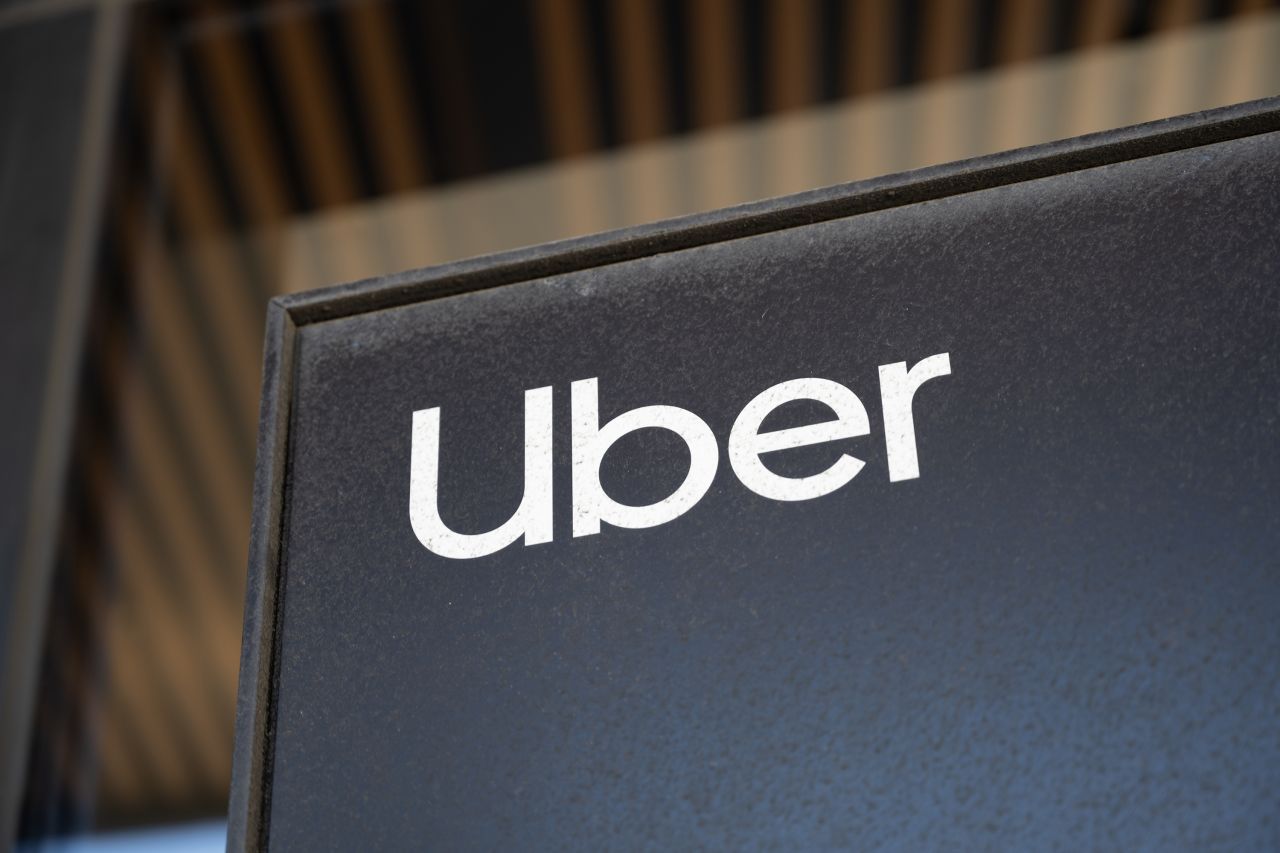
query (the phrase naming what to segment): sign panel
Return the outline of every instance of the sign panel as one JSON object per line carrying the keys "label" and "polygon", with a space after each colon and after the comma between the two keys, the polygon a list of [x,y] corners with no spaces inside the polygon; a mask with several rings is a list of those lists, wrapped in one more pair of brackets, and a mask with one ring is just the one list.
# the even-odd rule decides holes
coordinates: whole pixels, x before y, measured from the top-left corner
{"label": "sign panel", "polygon": [[230,841],[233,847],[645,848],[1037,846],[1070,838],[1091,846],[1260,846],[1277,838],[1274,796],[1280,775],[1280,113],[1271,101],[640,229],[286,299],[272,311]]}

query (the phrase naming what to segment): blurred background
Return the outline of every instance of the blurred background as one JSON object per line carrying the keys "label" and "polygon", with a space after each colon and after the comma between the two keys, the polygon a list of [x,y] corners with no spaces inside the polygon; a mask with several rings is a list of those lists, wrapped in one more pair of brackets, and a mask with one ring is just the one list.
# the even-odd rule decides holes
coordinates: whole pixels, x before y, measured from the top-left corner
{"label": "blurred background", "polygon": [[489,0],[160,3],[123,0],[5,0],[0,6],[0,386],[9,421],[0,433],[0,697],[0,830],[32,847],[71,836],[106,845],[144,843],[147,827],[188,825],[160,843],[220,842],[230,771],[265,305],[271,296],[964,158],[1280,93],[1280,4],[1266,0]]}

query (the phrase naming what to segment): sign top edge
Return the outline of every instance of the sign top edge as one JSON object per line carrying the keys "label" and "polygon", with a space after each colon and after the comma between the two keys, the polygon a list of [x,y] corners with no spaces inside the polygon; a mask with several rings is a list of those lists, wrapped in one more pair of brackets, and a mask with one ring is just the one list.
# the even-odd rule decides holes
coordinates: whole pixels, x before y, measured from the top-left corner
{"label": "sign top edge", "polygon": [[734,239],[1088,169],[1280,130],[1280,96],[1267,98],[923,168],[825,187],[714,210],[315,289],[271,299],[293,324],[302,326],[629,260]]}

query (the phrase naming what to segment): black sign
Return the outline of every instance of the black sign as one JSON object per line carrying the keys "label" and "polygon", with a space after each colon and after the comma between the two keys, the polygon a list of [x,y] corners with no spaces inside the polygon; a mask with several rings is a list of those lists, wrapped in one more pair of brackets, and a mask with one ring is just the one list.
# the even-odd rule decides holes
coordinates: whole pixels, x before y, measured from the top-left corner
{"label": "black sign", "polygon": [[1262,847],[1276,843],[1280,757],[1280,107],[1272,101],[286,299],[272,306],[230,839],[232,847],[471,849],[1001,847]]}

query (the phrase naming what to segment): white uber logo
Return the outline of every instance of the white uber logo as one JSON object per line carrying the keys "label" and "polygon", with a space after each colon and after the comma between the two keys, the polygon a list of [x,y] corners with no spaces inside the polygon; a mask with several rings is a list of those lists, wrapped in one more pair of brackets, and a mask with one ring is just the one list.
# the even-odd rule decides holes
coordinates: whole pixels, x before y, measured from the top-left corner
{"label": "white uber logo", "polygon": [[[648,528],[670,522],[693,507],[710,488],[719,466],[719,447],[713,431],[699,415],[677,406],[651,405],[624,412],[603,425],[599,423],[598,382],[593,378],[571,383],[573,537],[599,534],[602,521],[619,528]],[[748,402],[736,419],[728,438],[728,458],[735,475],[749,490],[772,500],[797,501],[822,497],[846,485],[865,467],[863,461],[844,453],[821,472],[795,477],[775,474],[760,457],[776,451],[868,435],[870,428],[866,408],[854,392],[842,384],[823,378],[799,378],[773,385]],[[552,388],[542,387],[525,391],[524,494],[513,515],[499,527],[481,534],[458,533],[445,525],[439,513],[439,466],[440,408],[425,409],[413,412],[410,484],[410,517],[413,530],[426,549],[446,558],[467,559],[494,553],[522,538],[526,546],[553,541]],[[643,506],[619,504],[605,492],[598,477],[605,454],[624,435],[645,428],[665,429],[679,436],[689,449],[689,467],[681,484],[665,499]],[[951,374],[948,352],[927,357],[910,368],[903,362],[879,366],[880,397],[890,482],[920,477],[913,409],[914,394],[926,381]],[[768,415],[783,404],[798,400],[814,400],[833,410],[834,420],[762,433],[761,426]]]}

